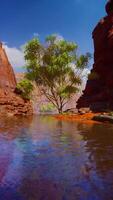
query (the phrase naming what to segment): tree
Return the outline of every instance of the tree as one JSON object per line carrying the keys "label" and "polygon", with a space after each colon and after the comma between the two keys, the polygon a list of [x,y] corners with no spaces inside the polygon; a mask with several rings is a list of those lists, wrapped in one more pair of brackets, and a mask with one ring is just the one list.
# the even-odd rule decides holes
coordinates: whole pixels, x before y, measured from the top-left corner
{"label": "tree", "polygon": [[45,95],[48,100],[55,106],[59,113],[62,113],[64,107],[67,103],[73,94],[77,93],[79,91],[79,87],[81,84],[81,73],[80,73],[88,64],[88,63],[90,55],[88,52],[86,55],[82,55],[78,56],[77,53],[77,46],[75,43],[66,41],[67,40],[61,39],[59,40],[56,35],[51,35],[46,38],[46,42],[45,45],[42,45],[39,40],[40,39],[35,38],[28,42],[28,43],[25,48],[25,59],[27,62],[27,67],[26,65],[27,73],[27,78],[31,80],[36,82],[42,94]]}

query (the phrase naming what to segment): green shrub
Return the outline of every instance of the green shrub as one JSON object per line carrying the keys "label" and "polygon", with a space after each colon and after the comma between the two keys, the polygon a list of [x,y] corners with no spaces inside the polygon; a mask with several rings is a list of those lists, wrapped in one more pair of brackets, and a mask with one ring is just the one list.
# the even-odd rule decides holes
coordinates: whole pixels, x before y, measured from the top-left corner
{"label": "green shrub", "polygon": [[27,79],[24,79],[22,80],[17,84],[16,89],[17,93],[21,95],[22,97],[23,98],[27,100],[31,99],[30,98],[30,95],[33,89],[33,86],[31,82]]}
{"label": "green shrub", "polygon": [[51,111],[55,110],[55,108],[53,104],[51,103],[47,103],[49,104],[45,104],[41,105],[40,110],[40,112],[53,112]]}

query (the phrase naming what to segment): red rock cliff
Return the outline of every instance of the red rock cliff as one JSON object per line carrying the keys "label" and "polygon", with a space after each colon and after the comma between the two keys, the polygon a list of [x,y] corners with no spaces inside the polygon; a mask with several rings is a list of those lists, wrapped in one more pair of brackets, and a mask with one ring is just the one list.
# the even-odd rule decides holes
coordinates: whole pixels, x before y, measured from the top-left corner
{"label": "red rock cliff", "polygon": [[0,44],[0,115],[3,114],[22,115],[31,115],[33,112],[32,106],[31,102],[23,99],[18,95],[15,92],[16,84],[16,80],[14,72],[12,67],[8,60],[7,56],[4,49],[3,48],[1,42]]}
{"label": "red rock cliff", "polygon": [[93,110],[113,109],[113,0],[109,0],[106,6],[106,8],[107,16],[100,21],[97,25],[93,32],[94,48],[94,62],[93,69],[92,69],[88,79],[85,91],[83,92],[83,96],[79,99],[78,104],[78,108],[83,107],[89,107]]}
{"label": "red rock cliff", "polygon": [[13,90],[15,89],[16,85],[16,80],[14,72],[12,67],[9,62],[6,54],[5,51],[2,46],[2,43],[0,43],[0,88],[4,89]]}

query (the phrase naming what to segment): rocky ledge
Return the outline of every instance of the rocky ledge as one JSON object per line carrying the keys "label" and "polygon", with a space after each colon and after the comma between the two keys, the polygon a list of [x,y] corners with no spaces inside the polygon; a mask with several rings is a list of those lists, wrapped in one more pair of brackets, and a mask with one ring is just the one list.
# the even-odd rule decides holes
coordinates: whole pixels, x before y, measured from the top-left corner
{"label": "rocky ledge", "polygon": [[3,91],[5,90],[0,89],[0,114],[3,115],[9,114],[10,115],[32,115],[33,113],[33,111],[32,106],[30,101],[22,99],[21,97],[17,95],[13,92]]}

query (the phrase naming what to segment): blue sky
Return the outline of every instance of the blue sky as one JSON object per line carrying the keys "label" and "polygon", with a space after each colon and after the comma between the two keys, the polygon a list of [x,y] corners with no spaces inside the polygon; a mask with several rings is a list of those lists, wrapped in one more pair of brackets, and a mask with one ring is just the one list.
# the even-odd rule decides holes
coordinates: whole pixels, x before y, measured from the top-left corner
{"label": "blue sky", "polygon": [[66,39],[71,41],[75,41],[79,46],[79,51],[83,53],[88,52],[93,52],[93,47],[91,35],[93,29],[99,20],[101,18],[106,15],[105,10],[105,6],[106,0],[86,0],[88,1],[82,0],[0,0],[0,40],[6,42],[9,48],[18,49],[21,45],[25,44],[28,40],[32,38],[35,33],[40,35],[39,36],[42,42],[46,36],[50,34],[55,33],[62,35]]}

